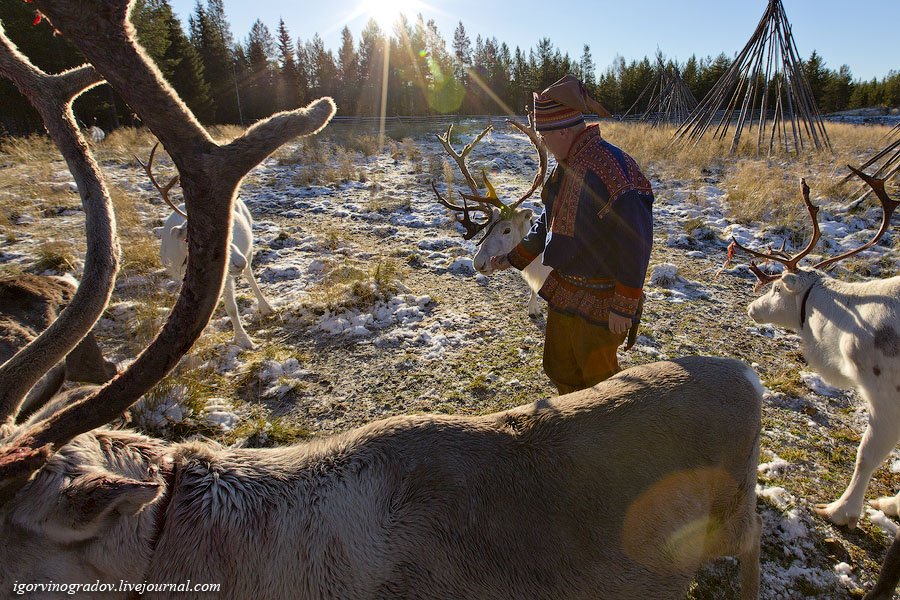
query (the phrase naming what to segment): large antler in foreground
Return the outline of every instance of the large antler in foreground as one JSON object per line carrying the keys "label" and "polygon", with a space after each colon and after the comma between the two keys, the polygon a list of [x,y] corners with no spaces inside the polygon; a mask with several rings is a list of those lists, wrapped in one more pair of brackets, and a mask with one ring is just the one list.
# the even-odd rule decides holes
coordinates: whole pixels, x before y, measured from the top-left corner
{"label": "large antler in foreground", "polygon": [[15,417],[25,396],[40,378],[71,351],[91,330],[105,308],[112,291],[117,269],[118,247],[110,197],[96,163],[88,151],[88,147],[77,126],[71,104],[78,95],[103,81],[89,64],[57,75],[47,74],[32,64],[11,42],[0,24],[0,74],[11,80],[39,113],[48,132],[62,154],[76,182],[85,216],[87,246],[81,285],[70,303],[55,322],[24,349],[0,367],[0,424]]}
{"label": "large antler in foreground", "polygon": [[[812,268],[823,269],[839,261],[859,253],[877,243],[889,229],[892,216],[900,202],[891,199],[886,193],[884,180],[870,176],[848,165],[852,172],[865,181],[872,189],[880,200],[883,212],[882,222],[880,228],[868,242],[850,250],[814,264]],[[812,204],[809,197],[810,190],[806,183],[805,179],[801,179],[801,190],[805,206],[812,222],[813,232],[812,237],[804,249],[797,254],[792,256],[784,252],[784,244],[779,251],[766,253],[752,250],[738,243],[736,239],[732,238],[735,247],[755,257],[770,261],[778,262],[784,265],[786,272],[797,272],[799,261],[810,253],[819,241],[821,233],[817,218],[819,208]],[[751,262],[750,269],[758,279],[757,288],[777,280],[779,276],[766,273],[759,268],[755,263]]]}
{"label": "large antler in foreground", "polygon": [[[15,443],[0,450],[0,475],[23,471],[17,457],[27,460],[57,449],[77,435],[110,422],[167,374],[202,333],[215,307],[222,288],[231,231],[232,207],[236,191],[245,174],[282,144],[298,136],[314,133],[326,125],[336,109],[330,98],[319,99],[303,109],[280,113],[248,129],[243,135],[223,147],[216,144],[183,103],[136,41],[129,19],[131,0],[34,0],[35,6],[71,41],[135,111],[165,147],[179,171],[187,212],[192,215],[188,223],[189,254],[183,288],[166,324],[155,339],[130,368],[99,391],[63,409],[30,428],[17,433]],[[16,384],[6,378],[0,381],[0,392]],[[6,479],[1,483],[8,489],[15,484]],[[77,180],[81,171],[73,171]]]}

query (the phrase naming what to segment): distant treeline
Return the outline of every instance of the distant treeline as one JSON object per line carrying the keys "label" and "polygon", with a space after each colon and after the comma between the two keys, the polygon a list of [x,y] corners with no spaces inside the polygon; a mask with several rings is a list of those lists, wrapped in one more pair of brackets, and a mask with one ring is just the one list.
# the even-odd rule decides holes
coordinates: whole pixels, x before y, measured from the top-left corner
{"label": "distant treeline", "polygon": [[[533,48],[512,50],[505,42],[477,35],[473,43],[461,21],[448,44],[433,21],[399,19],[392,32],[384,32],[371,20],[356,41],[345,26],[339,50],[326,49],[318,33],[310,40],[294,39],[282,19],[273,33],[257,19],[245,40],[235,40],[221,0],[198,0],[186,33],[167,0],[137,0],[132,16],[141,44],[198,118],[205,123],[250,123],[279,110],[294,108],[323,95],[333,96],[343,116],[522,113],[531,100],[531,91],[542,89],[568,72],[579,76],[612,113],[624,113],[632,106],[655,75],[658,60],[679,71],[696,98],[700,101],[732,63],[728,55],[700,58],[693,56],[679,65],[661,55],[628,62],[620,56],[599,75],[588,43],[577,60],[562,52],[546,37]],[[892,70],[882,80],[854,81],[848,66],[828,69],[815,50],[802,64],[822,112],[881,105],[900,107],[900,72]],[[56,72],[83,63],[80,54],[45,22],[33,26],[34,10],[30,3],[12,1],[0,3],[0,18],[9,36],[34,63],[48,72]],[[106,129],[139,123],[137,117],[111,89],[104,85],[84,95],[75,103],[77,117],[86,125],[95,122]],[[8,81],[0,80],[0,132],[23,133],[41,129],[39,118]]]}

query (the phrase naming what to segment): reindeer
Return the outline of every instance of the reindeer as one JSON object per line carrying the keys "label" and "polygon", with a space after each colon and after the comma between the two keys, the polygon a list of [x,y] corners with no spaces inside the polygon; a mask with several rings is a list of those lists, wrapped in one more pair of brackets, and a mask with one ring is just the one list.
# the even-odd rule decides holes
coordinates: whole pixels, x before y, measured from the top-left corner
{"label": "reindeer", "polygon": [[[466,158],[475,146],[493,127],[489,126],[480,133],[459,153],[455,151],[450,143],[452,123],[443,135],[436,135],[447,153],[456,162],[472,193],[462,194],[463,202],[461,206],[446,200],[438,191],[434,181],[432,187],[439,203],[457,213],[456,219],[465,229],[464,240],[472,239],[482,231],[488,229],[477,245],[478,249],[473,260],[476,271],[489,276],[493,271],[490,262],[490,257],[507,254],[523,239],[533,225],[534,215],[532,210],[519,206],[543,184],[548,162],[546,150],[530,122],[527,127],[513,120],[506,120],[510,125],[527,135],[539,155],[539,168],[530,189],[515,202],[508,204],[499,199],[486,174],[482,174],[487,196],[479,194],[479,189],[465,162]],[[520,273],[531,290],[527,313],[534,318],[541,313],[537,294],[552,269],[542,264],[542,254]],[[480,212],[484,217],[477,219],[472,219]],[[470,206],[466,200],[476,202]]]}
{"label": "reindeer", "polygon": [[[680,597],[697,567],[712,556],[737,555],[741,560],[742,599],[758,597],[760,520],[754,507],[760,432],[761,384],[751,369],[734,359],[698,357],[637,367],[588,390],[494,414],[474,417],[432,416],[395,417],[328,439],[279,449],[226,449],[207,442],[171,443],[104,426],[167,373],[201,333],[215,307],[225,274],[234,194],[243,175],[288,138],[316,132],[336,110],[330,99],[262,121],[228,146],[214,144],[135,42],[128,0],[33,0],[37,8],[88,58],[168,148],[181,174],[189,214],[188,263],[179,299],[157,338],[118,378],[102,387],[79,389],[53,399],[23,423],[14,423],[22,400],[8,370],[0,366],[0,589],[16,592],[24,583],[182,581],[220,583],[222,598],[588,598],[631,599]],[[71,100],[97,76],[87,67],[77,74],[46,75],[20,56],[0,28],[0,69],[37,105],[80,184],[104,189],[102,178],[86,147],[71,120]],[[115,229],[111,211],[97,211],[105,235],[88,251],[115,270]],[[20,377],[33,378],[54,363],[35,354]],[[54,340],[67,352],[89,328],[81,327]],[[177,597],[201,598],[190,591]]]}
{"label": "reindeer", "polygon": [[[226,311],[231,321],[234,333],[234,343],[242,348],[251,349],[255,346],[242,325],[235,297],[235,282],[241,274],[245,275],[258,302],[257,312],[262,316],[271,315],[274,311],[263,295],[253,274],[251,266],[253,251],[252,218],[248,208],[240,198],[236,198],[234,204],[234,213],[232,219],[232,238],[229,249],[229,265],[223,294]],[[161,185],[153,175],[152,166],[155,154],[159,144],[153,146],[146,164],[140,158],[135,157],[162,198],[174,211],[157,231],[161,239],[161,259],[169,274],[175,281],[183,280],[188,253],[187,230],[187,217],[184,204],[176,205],[169,199],[169,192],[179,180],[178,175],[173,176],[165,185]]]}
{"label": "reindeer", "polygon": [[[76,292],[76,286],[71,278],[23,274],[0,278],[0,364],[5,362],[51,324]],[[69,354],[42,377],[41,381],[32,388],[20,411],[21,416],[28,416],[35,407],[42,405],[59,390],[65,380],[103,384],[117,374],[117,368],[114,363],[104,360],[100,347],[93,332],[89,332]]]}
{"label": "reindeer", "polygon": [[891,600],[893,597],[893,593],[900,581],[900,529],[898,529],[894,540],[888,550],[883,563],[875,586],[864,596],[863,600]]}
{"label": "reindeer", "polygon": [[[869,185],[881,202],[883,217],[880,228],[868,242],[858,247],[816,263],[810,268],[797,266],[799,262],[813,250],[821,236],[817,218],[818,208],[809,201],[809,187],[801,180],[802,196],[813,227],[812,237],[804,249],[794,256],[787,255],[783,249],[768,253],[753,251],[733,241],[736,247],[758,258],[779,262],[784,265],[783,275],[769,275],[751,262],[751,269],[758,279],[757,290],[772,282],[771,291],[749,304],[749,317],[759,323],[770,323],[796,331],[800,336],[804,358],[829,384],[844,388],[855,387],[866,402],[869,414],[867,427],[858,449],[854,473],[848,486],[840,498],[828,504],[817,504],[816,512],[833,523],[854,528],[862,511],[865,491],[871,476],[900,440],[900,405],[897,401],[900,393],[900,277],[856,283],[848,283],[831,278],[824,272],[824,268],[874,245],[889,228],[892,214],[900,202],[892,200],[886,192],[883,181],[850,167],[852,171]],[[872,505],[894,515],[898,515],[898,503],[896,498],[879,498]]]}

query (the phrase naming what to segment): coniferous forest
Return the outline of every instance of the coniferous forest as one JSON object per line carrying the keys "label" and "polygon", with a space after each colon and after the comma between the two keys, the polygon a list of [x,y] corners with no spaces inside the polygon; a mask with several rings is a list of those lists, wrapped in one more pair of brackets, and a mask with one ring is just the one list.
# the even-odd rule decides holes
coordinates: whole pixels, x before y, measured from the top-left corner
{"label": "coniferous forest", "polygon": [[[294,108],[323,95],[333,96],[342,116],[466,114],[522,114],[532,94],[567,73],[578,75],[613,114],[629,111],[653,77],[659,60],[678,71],[699,101],[729,67],[732,59],[725,52],[715,57],[691,57],[679,63],[660,55],[629,60],[617,55],[605,69],[598,65],[586,40],[580,57],[561,52],[548,37],[538,40],[533,48],[510,47],[506,42],[477,35],[473,40],[462,21],[448,37],[432,21],[400,19],[388,33],[371,20],[356,39],[345,26],[339,49],[326,48],[318,33],[308,40],[293,38],[287,23],[267,24],[257,20],[243,39],[232,31],[222,0],[198,1],[185,27],[166,0],[138,0],[132,16],[140,41],[170,83],[202,122],[209,124],[249,124],[275,111]],[[802,64],[820,109],[824,113],[871,106],[900,107],[900,71],[892,70],[881,79],[855,80],[847,64],[831,69],[815,50]],[[0,7],[0,17],[13,41],[42,69],[54,73],[83,63],[82,57],[46,21],[37,23],[32,5],[22,2],[4,2]],[[138,118],[108,86],[102,86],[78,98],[74,111],[84,125],[95,123],[105,129],[138,124]],[[0,81],[0,133],[24,134],[42,129],[37,115],[7,80]],[[735,40],[735,51],[744,40]]]}

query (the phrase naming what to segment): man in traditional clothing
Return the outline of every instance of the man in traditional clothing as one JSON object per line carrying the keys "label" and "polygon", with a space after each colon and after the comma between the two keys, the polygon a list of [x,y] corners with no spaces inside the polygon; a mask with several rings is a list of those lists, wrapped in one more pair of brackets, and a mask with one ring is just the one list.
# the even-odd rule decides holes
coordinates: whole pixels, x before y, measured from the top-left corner
{"label": "man in traditional clothing", "polygon": [[652,243],[652,188],[633,158],[603,139],[598,125],[586,125],[583,112],[595,112],[602,117],[610,114],[586,93],[580,81],[569,74],[540,93],[534,93],[534,126],[558,163],[544,185],[541,196],[546,210],[520,244],[505,256],[492,257],[491,264],[498,271],[512,266],[521,270],[543,252],[543,264],[554,268],[538,294],[549,303],[543,363],[546,374],[562,394],[590,387],[620,371],[616,351],[637,321]]}

